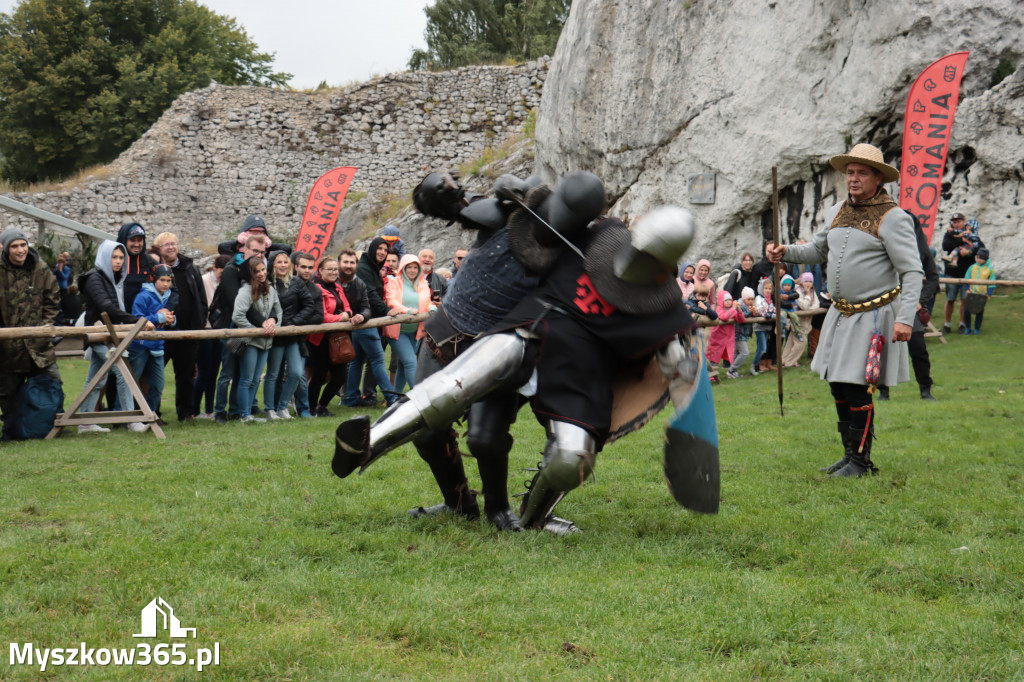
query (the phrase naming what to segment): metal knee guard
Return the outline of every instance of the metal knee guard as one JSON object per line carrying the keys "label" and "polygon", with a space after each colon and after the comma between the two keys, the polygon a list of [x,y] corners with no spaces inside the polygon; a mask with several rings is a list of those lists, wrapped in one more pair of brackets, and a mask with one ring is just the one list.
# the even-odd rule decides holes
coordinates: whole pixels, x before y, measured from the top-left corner
{"label": "metal knee guard", "polygon": [[579,486],[592,473],[596,456],[596,443],[592,435],[581,427],[564,422],[550,421],[547,427],[548,439],[540,469],[531,483],[521,511],[521,522],[524,527],[529,525],[541,527],[554,509],[567,492]]}
{"label": "metal knee guard", "polygon": [[407,393],[405,397],[390,408],[371,426],[369,437],[369,459],[363,464],[364,468],[393,448],[411,439],[423,428],[436,428],[445,426],[461,416],[469,406],[503,384],[520,368],[525,354],[526,341],[514,332],[489,336],[479,340],[447,366],[430,376]]}

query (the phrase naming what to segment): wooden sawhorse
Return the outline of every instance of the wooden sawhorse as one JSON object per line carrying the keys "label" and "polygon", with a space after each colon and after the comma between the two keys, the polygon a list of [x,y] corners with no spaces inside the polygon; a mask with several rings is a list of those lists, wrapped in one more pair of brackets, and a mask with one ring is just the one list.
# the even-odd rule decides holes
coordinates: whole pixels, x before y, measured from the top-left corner
{"label": "wooden sawhorse", "polygon": [[[146,318],[140,318],[124,338],[119,341],[117,334],[107,314],[103,313],[102,318],[112,342],[115,346],[100,369],[86,385],[67,412],[58,414],[53,427],[45,439],[52,439],[59,435],[63,427],[92,424],[120,424],[137,422],[149,424],[151,431],[160,439],[167,438],[158,423],[159,417],[150,408],[129,366],[122,356],[130,344],[147,323]],[[118,368],[131,391],[140,409],[113,411],[78,412],[88,396],[107,376],[109,372],[114,366]]]}

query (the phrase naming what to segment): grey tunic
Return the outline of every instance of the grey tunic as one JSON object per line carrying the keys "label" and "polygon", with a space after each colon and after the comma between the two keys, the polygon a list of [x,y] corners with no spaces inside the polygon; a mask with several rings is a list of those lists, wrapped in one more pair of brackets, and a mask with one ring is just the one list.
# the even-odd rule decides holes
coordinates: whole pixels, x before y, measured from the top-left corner
{"label": "grey tunic", "polygon": [[785,261],[799,263],[827,263],[828,289],[834,299],[844,299],[853,303],[867,301],[901,285],[901,294],[892,302],[875,310],[846,317],[833,307],[827,312],[811,368],[827,381],[866,385],[865,370],[871,339],[876,330],[885,336],[885,342],[880,365],[880,384],[892,386],[909,380],[909,356],[906,342],[892,343],[895,322],[913,326],[924,276],[911,217],[898,208],[889,211],[881,221],[877,238],[854,227],[829,227],[842,206],[840,201],[825,214],[825,228],[816,234],[812,242],[804,245],[786,245]]}

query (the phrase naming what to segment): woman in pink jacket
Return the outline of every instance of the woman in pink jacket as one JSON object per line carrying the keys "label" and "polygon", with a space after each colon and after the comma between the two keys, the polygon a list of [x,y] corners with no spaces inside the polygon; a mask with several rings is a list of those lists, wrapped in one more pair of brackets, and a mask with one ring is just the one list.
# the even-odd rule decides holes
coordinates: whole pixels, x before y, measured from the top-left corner
{"label": "woman in pink jacket", "polygon": [[[725,359],[733,362],[735,347],[735,324],[722,324],[724,325],[712,327],[706,352],[706,358],[710,364],[709,371],[713,376],[713,381],[717,380],[718,363]],[[718,303],[716,311],[721,322],[733,321],[737,324],[744,323],[746,319],[743,313],[738,306],[733,305],[732,295],[722,289],[717,296]]]}
{"label": "woman in pink jacket", "polygon": [[[430,302],[430,288],[423,276],[422,266],[417,256],[407,253],[399,262],[398,274],[387,282],[385,289],[385,302],[389,309],[389,315],[423,312],[433,312],[436,308]],[[417,364],[416,359],[420,340],[424,334],[422,322],[391,325],[384,328],[384,336],[388,339],[393,353],[398,354],[399,364],[394,384],[395,392],[402,392],[406,383],[411,389],[414,385]]]}

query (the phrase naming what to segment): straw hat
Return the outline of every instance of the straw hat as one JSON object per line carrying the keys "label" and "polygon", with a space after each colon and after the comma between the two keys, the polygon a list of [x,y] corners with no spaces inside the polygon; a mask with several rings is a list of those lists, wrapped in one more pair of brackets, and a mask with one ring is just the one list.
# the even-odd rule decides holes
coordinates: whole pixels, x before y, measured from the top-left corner
{"label": "straw hat", "polygon": [[856,145],[848,154],[838,155],[831,158],[830,162],[833,167],[841,172],[845,172],[848,163],[862,163],[880,171],[884,182],[896,182],[899,178],[899,170],[885,163],[880,149],[868,144],[862,143]]}

